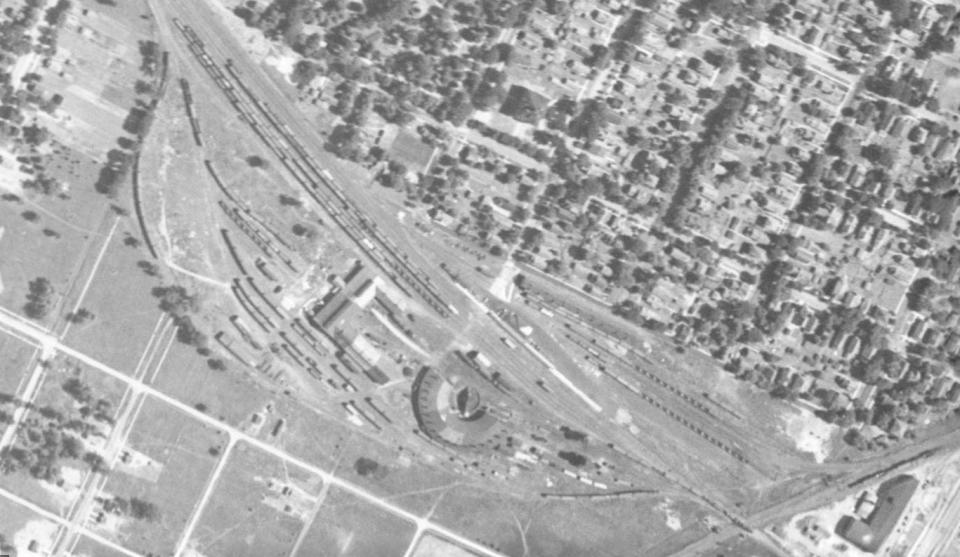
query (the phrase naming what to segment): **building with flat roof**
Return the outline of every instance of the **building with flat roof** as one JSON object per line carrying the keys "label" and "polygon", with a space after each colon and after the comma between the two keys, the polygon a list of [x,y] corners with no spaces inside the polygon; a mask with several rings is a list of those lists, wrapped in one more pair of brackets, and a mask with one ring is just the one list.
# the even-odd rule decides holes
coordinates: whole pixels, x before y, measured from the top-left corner
{"label": "building with flat roof", "polygon": [[912,476],[904,474],[895,477],[881,484],[877,490],[876,504],[865,521],[848,515],[841,518],[836,527],[836,532],[845,539],[862,550],[871,553],[876,553],[886,540],[902,516],[911,498],[919,486],[919,481]]}

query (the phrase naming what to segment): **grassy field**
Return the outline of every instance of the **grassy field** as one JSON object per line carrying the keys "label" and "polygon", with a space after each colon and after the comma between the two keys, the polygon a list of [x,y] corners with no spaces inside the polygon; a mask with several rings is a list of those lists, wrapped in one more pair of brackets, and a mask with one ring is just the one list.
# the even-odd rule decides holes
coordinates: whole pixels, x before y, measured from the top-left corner
{"label": "grassy field", "polygon": [[194,349],[176,341],[172,346],[163,366],[158,373],[155,384],[158,389],[186,403],[193,405],[201,404],[205,406],[207,413],[233,426],[242,427],[249,422],[253,413],[261,411],[275,398],[273,394],[256,384],[238,370],[222,371],[211,370],[205,359],[197,355]]}
{"label": "grassy field", "polygon": [[102,544],[86,536],[81,536],[72,553],[72,557],[125,557],[126,555]]}
{"label": "grassy field", "polygon": [[0,393],[14,395],[29,371],[28,366],[37,350],[35,347],[5,333],[0,333],[0,352],[3,356],[3,360],[0,364]]}
{"label": "grassy field", "polygon": [[412,540],[416,529],[415,525],[378,508],[336,488],[332,488],[325,498],[295,557],[310,557],[322,555],[332,557],[377,557],[402,556]]}
{"label": "grassy field", "polygon": [[[3,279],[4,289],[0,296],[0,305],[23,316],[29,282],[43,276],[51,283],[54,293],[51,299],[51,312],[40,322],[50,325],[58,315],[58,305],[78,274],[91,237],[97,234],[89,229],[62,231],[60,237],[44,236],[43,229],[54,226],[49,221],[53,219],[43,212],[39,204],[23,201],[0,201],[0,221],[4,230],[0,244],[0,275]],[[40,216],[36,222],[30,222],[21,215],[33,213]],[[38,252],[42,252],[44,257],[37,257]]]}
{"label": "grassy field", "polygon": [[734,557],[739,556],[762,557],[775,557],[779,554],[761,544],[751,538],[742,539],[740,534],[719,544],[716,548],[699,553],[697,557]]}
{"label": "grassy field", "polygon": [[418,541],[412,557],[475,557],[476,554],[442,538],[428,534],[424,534]]}
{"label": "grassy field", "polygon": [[[321,488],[320,479],[295,468],[286,467],[283,462],[273,456],[244,444],[238,444],[234,449],[197,526],[190,544],[200,553],[208,557],[254,556],[261,557],[288,556],[304,526],[303,517],[308,515]],[[283,486],[288,486],[303,497],[282,497]]]}
{"label": "grassy field", "polygon": [[126,446],[145,455],[163,467],[153,481],[116,470],[112,472],[104,488],[104,494],[128,498],[134,497],[154,503],[159,510],[160,518],[154,521],[132,519],[124,523],[117,532],[102,532],[119,543],[141,553],[165,554],[175,545],[209,479],[217,460],[210,448],[224,446],[227,437],[222,432],[200,424],[193,419],[161,402],[149,398],[144,405],[131,432]]}
{"label": "grassy field", "polygon": [[64,383],[69,379],[74,378],[89,386],[94,400],[104,400],[111,412],[117,408],[126,389],[126,385],[118,380],[66,357],[58,357],[46,372],[41,387],[33,404],[38,408],[51,407],[67,416],[78,412],[78,404],[63,388]]}
{"label": "grassy field", "polygon": [[[95,316],[92,321],[71,327],[65,340],[67,344],[121,371],[132,373],[148,343],[161,314],[156,300],[151,294],[151,289],[159,284],[156,278],[148,276],[136,265],[145,258],[145,250],[124,245],[127,238],[139,236],[135,221],[128,218],[121,221],[79,306],[92,312]],[[123,342],[117,342],[117,338],[123,338]]]}
{"label": "grassy field", "polygon": [[[439,461],[433,466],[426,464],[412,454],[418,450],[388,440],[374,435],[367,427],[364,432],[355,426],[345,425],[329,416],[322,414],[288,398],[277,399],[270,423],[261,430],[260,438],[310,462],[329,470],[335,466],[336,475],[386,497],[414,513],[426,513],[443,490],[458,483],[460,477],[443,470]],[[356,464],[359,458],[373,459],[379,466],[375,472],[361,475],[357,472]],[[286,421],[280,436],[273,437],[270,426],[281,417]]]}
{"label": "grassy field", "polygon": [[[639,554],[650,557],[671,554],[683,545],[704,533],[698,509],[679,503],[665,505],[657,499],[624,499],[589,502],[585,501],[523,501],[473,488],[459,488],[444,495],[433,516],[434,520],[487,546],[511,556],[524,556],[524,546],[529,547],[529,555],[549,555],[557,557],[596,556]],[[667,526],[667,513],[680,518],[681,531],[675,531]]]}

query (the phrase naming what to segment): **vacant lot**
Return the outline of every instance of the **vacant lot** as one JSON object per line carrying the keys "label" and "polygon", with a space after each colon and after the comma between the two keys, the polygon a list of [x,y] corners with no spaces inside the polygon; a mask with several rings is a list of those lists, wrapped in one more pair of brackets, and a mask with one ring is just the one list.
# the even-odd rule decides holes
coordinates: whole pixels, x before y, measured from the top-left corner
{"label": "vacant lot", "polygon": [[[166,554],[175,546],[217,462],[216,452],[227,442],[225,434],[202,424],[163,403],[148,398],[129,436],[126,449],[148,458],[151,464],[112,470],[102,493],[104,497],[114,496],[129,499],[134,497],[155,504],[160,516],[151,520],[125,519],[117,531],[100,532],[126,547],[142,553]],[[131,462],[138,463],[140,457],[135,455]]]}
{"label": "vacant lot", "polygon": [[288,467],[277,458],[245,444],[238,444],[234,449],[197,526],[190,544],[199,552],[208,557],[228,557],[244,555],[263,557],[289,555],[320,492],[320,479],[293,467]]}
{"label": "vacant lot", "polygon": [[380,509],[336,488],[332,488],[324,500],[297,553],[296,557],[311,557],[317,555],[333,557],[379,557],[402,556],[411,542],[416,529],[414,524]]}

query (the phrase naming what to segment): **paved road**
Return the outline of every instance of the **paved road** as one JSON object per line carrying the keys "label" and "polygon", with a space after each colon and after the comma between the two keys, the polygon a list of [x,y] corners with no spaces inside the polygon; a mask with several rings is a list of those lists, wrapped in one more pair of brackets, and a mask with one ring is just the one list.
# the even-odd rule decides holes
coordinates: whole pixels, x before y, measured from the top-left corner
{"label": "paved road", "polygon": [[[414,523],[419,529],[435,532],[483,556],[500,557],[500,554],[427,519],[413,514],[355,484],[342,479],[310,463],[291,455],[280,449],[214,418],[160,391],[77,350],[63,344],[60,340],[25,322],[0,314],[0,326],[11,329],[38,342],[43,345],[94,368],[128,385],[132,391],[161,401],[203,423],[223,431],[228,435],[230,444],[242,441],[288,463],[318,476],[324,481],[392,514]],[[58,517],[61,523],[66,521]]]}
{"label": "paved road", "polygon": [[[20,505],[29,509],[39,515],[62,526],[70,527],[70,522],[58,515],[49,511],[22,497],[5,489],[0,488],[0,497],[4,497]],[[145,557],[126,548],[84,527],[79,529],[89,538],[96,541],[113,550],[130,557]]]}

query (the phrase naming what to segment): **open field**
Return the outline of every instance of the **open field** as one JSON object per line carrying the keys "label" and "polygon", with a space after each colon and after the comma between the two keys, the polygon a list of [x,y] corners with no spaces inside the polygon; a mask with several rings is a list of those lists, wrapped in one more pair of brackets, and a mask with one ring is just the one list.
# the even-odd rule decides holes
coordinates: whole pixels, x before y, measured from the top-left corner
{"label": "open field", "polygon": [[[317,412],[287,398],[277,400],[274,413],[260,434],[262,439],[306,460],[329,469],[335,467],[336,474],[390,500],[414,513],[426,513],[444,490],[459,485],[461,477],[441,469],[442,463],[426,464],[418,454],[420,447],[405,447],[375,434],[368,428],[358,428]],[[359,474],[357,463],[362,457],[378,464],[376,471]],[[271,434],[271,428],[281,416],[284,420],[283,431],[275,439]]]}
{"label": "open field", "polygon": [[[19,314],[24,315],[23,305],[27,302],[28,283],[42,276],[51,283],[54,294],[51,300],[51,312],[41,321],[49,325],[57,316],[56,307],[79,272],[83,256],[92,233],[65,232],[58,238],[45,236],[42,231],[46,225],[43,215],[37,222],[29,222],[20,215],[26,213],[41,214],[34,205],[24,202],[0,201],[0,222],[4,231],[0,240],[0,273],[5,288],[0,293],[0,305]],[[44,257],[37,257],[38,250],[42,250]]]}
{"label": "open field", "polygon": [[36,347],[6,333],[0,333],[0,352],[3,356],[3,361],[0,365],[0,394],[15,395],[22,382],[29,371],[28,366],[37,351]]}
{"label": "open field", "polygon": [[711,550],[705,551],[699,554],[698,557],[728,557],[739,556],[762,557],[777,557],[779,554],[756,541],[751,538],[743,538],[740,534],[725,541],[715,548]]}
{"label": "open field", "polygon": [[416,529],[415,525],[370,505],[334,487],[327,494],[295,557],[312,557],[318,555],[333,557],[401,557],[411,542]]}
{"label": "open field", "polygon": [[120,557],[125,555],[86,536],[82,536],[75,547],[72,553],[73,557]]}
{"label": "open field", "polygon": [[174,342],[162,367],[159,371],[155,383],[156,388],[188,404],[194,405],[201,404],[205,407],[208,414],[229,424],[241,428],[250,421],[253,414],[261,411],[277,396],[258,385],[240,370],[217,371],[210,369],[205,359],[199,356],[193,348],[178,342]]}
{"label": "open field", "polygon": [[702,511],[688,504],[647,497],[615,499],[590,502],[586,500],[546,500],[524,501],[507,496],[493,497],[488,493],[474,488],[460,488],[446,493],[434,512],[433,518],[438,522],[487,546],[511,556],[524,556],[526,546],[530,555],[548,555],[562,557],[640,554],[646,556],[669,555],[684,544],[701,536],[706,530],[702,523]]}
{"label": "open field", "polygon": [[147,399],[131,432],[124,451],[132,454],[129,463],[122,463],[111,472],[101,496],[114,496],[128,499],[133,497],[153,503],[159,510],[159,519],[154,521],[127,519],[121,522],[117,530],[100,532],[127,547],[140,552],[162,554],[174,547],[198,500],[209,479],[217,460],[211,449],[222,447],[226,442],[226,436],[221,432],[199,424],[191,418],[153,399]]}
{"label": "open field", "polygon": [[234,448],[222,473],[215,484],[213,495],[204,510],[190,543],[193,548],[207,557],[258,556],[285,556],[290,553],[320,492],[321,486],[320,478],[295,468],[290,468],[273,456],[241,443]]}
{"label": "open field", "polygon": [[412,557],[475,557],[476,554],[442,538],[429,534],[424,534],[418,541]]}
{"label": "open field", "polygon": [[[71,326],[66,337],[66,343],[119,370],[132,373],[151,337],[161,313],[150,290],[159,284],[155,278],[148,276],[136,265],[145,258],[145,250],[123,244],[126,238],[139,236],[134,219],[127,218],[121,221],[93,277],[85,277],[83,281],[90,280],[90,286],[79,306],[94,313],[94,319],[87,323]],[[117,342],[117,338],[123,338],[123,342]]]}

